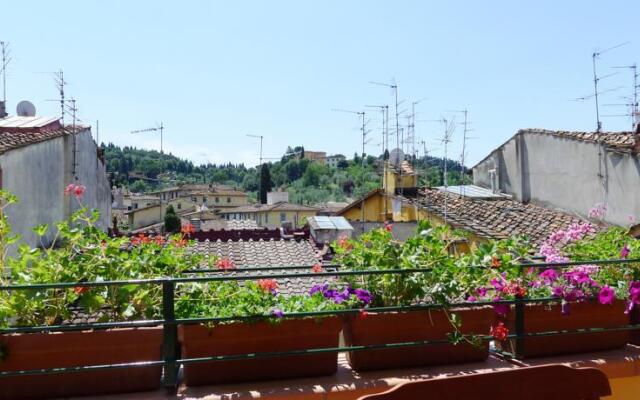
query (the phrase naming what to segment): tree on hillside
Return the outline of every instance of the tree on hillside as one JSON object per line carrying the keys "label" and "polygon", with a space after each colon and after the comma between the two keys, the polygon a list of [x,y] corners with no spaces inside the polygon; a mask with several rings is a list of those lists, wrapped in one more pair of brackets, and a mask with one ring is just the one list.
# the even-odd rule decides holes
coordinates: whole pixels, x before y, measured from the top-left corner
{"label": "tree on hillside", "polygon": [[148,185],[142,180],[137,180],[129,186],[129,190],[134,193],[143,193],[147,191],[148,191]]}
{"label": "tree on hillside", "polygon": [[181,223],[180,219],[177,215],[173,206],[174,205],[169,205],[166,209],[164,220],[165,230],[172,233],[180,231],[181,227]]}
{"label": "tree on hillside", "polygon": [[270,170],[268,164],[263,164],[261,168],[260,181],[260,194],[259,198],[261,204],[266,204],[267,200],[267,192],[272,191],[273,183],[271,179]]}

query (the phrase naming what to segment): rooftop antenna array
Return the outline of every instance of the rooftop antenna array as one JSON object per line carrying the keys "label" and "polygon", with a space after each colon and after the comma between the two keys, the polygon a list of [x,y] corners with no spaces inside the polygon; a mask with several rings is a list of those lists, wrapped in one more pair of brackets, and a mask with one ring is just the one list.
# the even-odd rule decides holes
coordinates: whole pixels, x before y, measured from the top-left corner
{"label": "rooftop antenna array", "polygon": [[[594,92],[592,96],[588,96],[579,99],[586,99],[590,97],[593,97],[595,101],[596,115],[596,132],[599,133],[602,131],[602,124],[600,120],[599,103],[599,95],[606,92],[598,92],[598,85],[599,81],[605,78],[615,75],[617,73],[610,74],[603,76],[598,76],[597,71],[597,59],[603,54],[607,52],[618,48],[628,44],[630,42],[625,42],[609,48],[602,50],[595,50],[592,54],[593,81],[594,83]],[[616,90],[619,88],[608,90],[611,91]]]}
{"label": "rooftop antenna array", "polygon": [[259,187],[258,189],[257,200],[259,204],[262,204],[260,195],[261,193],[261,188],[262,190],[261,184],[262,180],[260,175],[263,161],[263,142],[264,136],[262,135],[248,134],[245,136],[260,139],[259,161],[258,170],[258,181]]}
{"label": "rooftop antenna array", "polygon": [[160,154],[163,155],[163,132],[165,127],[164,126],[162,121],[154,127],[144,129],[136,130],[129,132],[132,134],[144,133],[149,132],[159,132],[160,136]]}
{"label": "rooftop antenna array", "polygon": [[620,104],[610,104],[613,105],[622,105],[630,107],[630,113],[619,115],[622,116],[631,116],[632,122],[632,131],[635,131],[637,127],[640,122],[640,113],[638,101],[638,90],[640,86],[638,83],[638,77],[640,76],[638,72],[637,64],[635,62],[634,64],[625,66],[616,66],[611,68],[622,69],[628,69],[632,70],[632,75],[633,81],[631,101],[630,103]]}
{"label": "rooftop antenna array", "polygon": [[447,192],[448,186],[448,144],[452,141],[452,137],[455,130],[455,117],[449,120],[444,117],[440,120],[444,128],[443,136],[441,140],[444,146],[444,161],[443,174],[444,196],[444,221],[446,224],[448,217],[448,196]]}
{"label": "rooftop antenna array", "polygon": [[[381,113],[382,119],[382,157],[383,165],[386,161],[385,156],[388,150],[388,138],[389,134],[388,129],[389,105],[365,105],[365,107],[370,108],[379,108]],[[382,177],[382,182],[383,188],[386,188],[386,173],[383,172]],[[385,200],[384,204],[385,217],[388,212],[387,203]]]}
{"label": "rooftop antenna array", "polygon": [[[401,148],[403,138],[401,138],[402,132],[400,128],[399,117],[400,113],[399,111],[398,90],[398,86],[394,78],[392,83],[390,84],[373,81],[368,82],[371,84],[389,87],[392,91],[394,95],[395,99],[395,123],[396,127],[395,131],[396,135],[396,148]],[[402,168],[399,167],[400,181],[402,181]],[[403,184],[400,187],[400,193],[402,196],[403,190]]]}
{"label": "rooftop antenna array", "polygon": [[[362,118],[361,119],[362,145],[362,155],[361,159],[362,173],[362,188],[365,189],[365,175],[364,171],[366,154],[365,149],[366,144],[369,142],[366,137],[369,132],[366,128],[367,121],[365,119],[366,115],[365,111],[356,111],[341,109],[332,109],[332,111],[352,114],[357,115]],[[365,228],[365,193],[363,193],[361,203],[361,211],[362,231],[364,234]]]}
{"label": "rooftop antenna array", "polygon": [[64,79],[64,73],[62,69],[58,70],[60,71],[54,73],[54,79],[59,92],[60,97],[59,99],[61,111],[61,121],[64,126],[65,120],[65,86],[67,82]]}
{"label": "rooftop antenna array", "polygon": [[463,110],[454,110],[450,111],[462,114],[463,120],[460,124],[463,128],[462,146],[462,150],[460,158],[461,166],[461,178],[462,184],[461,189],[461,193],[464,197],[465,193],[465,184],[464,179],[466,175],[466,164],[465,166],[467,141],[471,139],[468,135],[469,132],[474,131],[468,127],[470,123],[468,120],[468,109],[464,108]]}
{"label": "rooftop antenna array", "polygon": [[10,51],[8,42],[0,41],[0,48],[1,56],[0,71],[2,74],[2,81],[3,85],[2,100],[6,106],[6,73],[7,67],[11,59]]}

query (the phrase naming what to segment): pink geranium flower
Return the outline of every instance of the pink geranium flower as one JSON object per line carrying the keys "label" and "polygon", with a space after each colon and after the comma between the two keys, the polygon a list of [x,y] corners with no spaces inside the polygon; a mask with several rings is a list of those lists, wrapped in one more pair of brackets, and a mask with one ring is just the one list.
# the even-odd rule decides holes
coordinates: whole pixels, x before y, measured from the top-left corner
{"label": "pink geranium flower", "polygon": [[615,300],[615,292],[610,288],[611,287],[605,286],[600,289],[598,299],[599,297],[599,302],[604,305],[612,305]]}
{"label": "pink geranium flower", "polygon": [[630,252],[630,251],[629,247],[625,244],[621,250],[620,251],[620,257],[621,259],[625,259],[629,256]]}

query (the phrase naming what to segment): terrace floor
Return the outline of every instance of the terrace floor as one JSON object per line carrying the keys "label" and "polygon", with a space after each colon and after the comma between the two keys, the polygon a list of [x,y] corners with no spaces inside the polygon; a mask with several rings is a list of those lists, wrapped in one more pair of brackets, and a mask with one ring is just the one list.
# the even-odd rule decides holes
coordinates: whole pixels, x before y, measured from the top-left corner
{"label": "terrace floor", "polygon": [[157,400],[180,399],[205,400],[284,399],[288,400],[311,399],[351,400],[363,395],[381,392],[400,383],[418,380],[477,374],[529,366],[552,364],[563,364],[575,367],[594,367],[603,371],[609,379],[613,394],[606,399],[624,400],[638,399],[640,391],[640,347],[629,345],[623,349],[612,351],[536,359],[523,362],[511,362],[492,356],[487,361],[480,363],[358,373],[354,372],[348,365],[344,354],[340,354],[338,373],[332,376],[307,379],[286,380],[211,386],[189,387],[180,386],[177,395],[171,395],[163,390],[131,394],[76,398],[80,400]]}

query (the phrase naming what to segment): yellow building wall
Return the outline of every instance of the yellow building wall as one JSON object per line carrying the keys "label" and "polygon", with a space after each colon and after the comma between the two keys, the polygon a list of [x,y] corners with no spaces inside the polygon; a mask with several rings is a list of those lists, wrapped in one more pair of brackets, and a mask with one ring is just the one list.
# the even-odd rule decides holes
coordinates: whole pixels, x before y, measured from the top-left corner
{"label": "yellow building wall", "polygon": [[250,204],[246,195],[231,195],[210,193],[212,194],[202,194],[185,196],[184,198],[188,199],[199,206],[205,205],[211,209],[242,206]]}
{"label": "yellow building wall", "polygon": [[168,204],[173,205],[174,209],[177,213],[196,211],[196,203],[192,201],[189,197],[179,197],[169,201]]}
{"label": "yellow building wall", "polygon": [[135,230],[144,227],[156,224],[164,221],[165,210],[165,206],[157,206],[148,208],[136,210],[128,214],[129,230]]}
{"label": "yellow building wall", "polygon": [[263,212],[257,213],[257,221],[260,226],[271,226],[279,228],[282,226],[281,213],[285,213],[285,221],[292,223],[294,228],[298,228],[302,226],[303,219],[317,215],[317,211],[282,211],[274,210],[276,211]]}
{"label": "yellow building wall", "polygon": [[[390,214],[385,215],[385,196],[379,193],[373,195],[364,200],[365,221],[372,222],[384,222],[390,219]],[[337,215],[342,216],[351,221],[362,221],[362,215],[361,202],[358,203],[346,211],[345,211]],[[389,214],[391,211],[391,204],[389,200],[387,200],[387,205],[386,209]]]}

